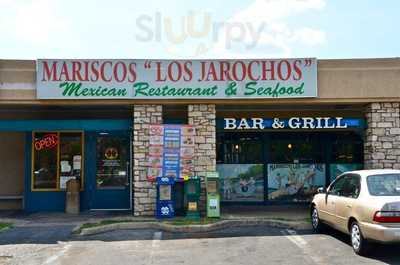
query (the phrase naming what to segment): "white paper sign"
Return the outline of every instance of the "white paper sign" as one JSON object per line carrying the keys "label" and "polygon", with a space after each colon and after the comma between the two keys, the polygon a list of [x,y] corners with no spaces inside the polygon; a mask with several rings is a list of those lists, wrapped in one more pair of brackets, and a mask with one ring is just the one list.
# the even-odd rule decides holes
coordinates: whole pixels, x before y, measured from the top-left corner
{"label": "white paper sign", "polygon": [[69,161],[62,161],[60,162],[61,166],[61,172],[66,173],[66,172],[70,172],[71,171],[71,167],[69,163]]}
{"label": "white paper sign", "polygon": [[75,155],[77,156],[73,156],[73,169],[76,170],[80,170],[81,168],[81,155]]}

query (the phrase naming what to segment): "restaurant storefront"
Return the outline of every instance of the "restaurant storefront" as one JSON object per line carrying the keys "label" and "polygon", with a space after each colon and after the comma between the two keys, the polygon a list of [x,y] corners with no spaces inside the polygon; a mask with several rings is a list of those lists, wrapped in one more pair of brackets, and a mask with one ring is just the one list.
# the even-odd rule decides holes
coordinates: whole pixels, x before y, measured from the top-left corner
{"label": "restaurant storefront", "polygon": [[178,168],[173,173],[176,178],[176,199],[181,193],[181,182],[189,175],[204,177],[208,172],[218,172],[221,180],[220,193],[223,204],[280,204],[307,203],[318,187],[328,185],[339,174],[345,171],[366,168],[400,168],[400,103],[399,82],[400,59],[340,60],[320,60],[308,59],[241,60],[76,60],[0,61],[0,145],[7,147],[0,150],[0,167],[8,170],[0,172],[0,209],[23,209],[27,211],[61,211],[65,210],[66,182],[71,179],[77,179],[81,182],[80,201],[81,210],[130,210],[136,215],[154,215],[157,192],[153,175],[171,174],[171,169],[165,170],[164,156],[156,152],[158,137],[149,130],[156,125],[186,126],[192,132],[179,136],[181,148]]}
{"label": "restaurant storefront", "polygon": [[[225,119],[224,128],[217,130],[217,170],[221,177],[222,183],[221,187],[222,201],[228,203],[287,203],[308,202],[318,187],[327,185],[340,174],[346,171],[359,169],[363,169],[363,136],[364,126],[363,119],[345,119],[346,128],[337,128],[343,126],[334,119],[326,119],[332,128],[326,129],[303,129],[299,127],[297,131],[293,129],[286,130],[282,127],[280,130],[271,128],[253,129],[251,125],[246,129],[234,129],[233,120],[238,124],[245,124],[242,119]],[[299,121],[299,118],[283,119],[289,124],[294,120]],[[247,125],[252,124],[252,119],[247,119]]]}

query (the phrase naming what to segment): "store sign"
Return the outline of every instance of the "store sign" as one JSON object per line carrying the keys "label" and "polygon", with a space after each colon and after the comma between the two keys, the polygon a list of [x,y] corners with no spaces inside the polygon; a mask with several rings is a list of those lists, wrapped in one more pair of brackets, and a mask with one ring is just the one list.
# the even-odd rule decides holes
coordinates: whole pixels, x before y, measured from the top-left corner
{"label": "store sign", "polygon": [[43,149],[51,149],[57,146],[58,142],[58,135],[56,134],[46,134],[41,138],[35,139],[34,144],[35,150],[38,151],[42,150]]}
{"label": "store sign", "polygon": [[305,58],[303,59],[265,59],[243,60],[57,60],[37,60],[37,98],[42,99],[221,99],[238,98],[242,99],[261,98],[292,98],[317,97],[317,60],[313,58]]}
{"label": "store sign", "polygon": [[358,128],[362,128],[363,124],[362,119],[353,118],[333,117],[293,117],[288,119],[276,118],[243,118],[239,119],[233,118],[224,118],[224,130],[244,130],[281,129],[335,129]]}

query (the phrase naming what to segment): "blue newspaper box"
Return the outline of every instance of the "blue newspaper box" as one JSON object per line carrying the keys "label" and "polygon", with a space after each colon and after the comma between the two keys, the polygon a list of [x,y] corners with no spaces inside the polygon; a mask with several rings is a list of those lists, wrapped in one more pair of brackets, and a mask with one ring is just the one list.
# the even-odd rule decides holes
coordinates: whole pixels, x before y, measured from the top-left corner
{"label": "blue newspaper box", "polygon": [[172,177],[158,177],[156,182],[157,190],[156,213],[156,217],[159,219],[166,218],[170,218],[174,217],[174,202],[173,198],[172,193],[174,182],[174,178]]}

